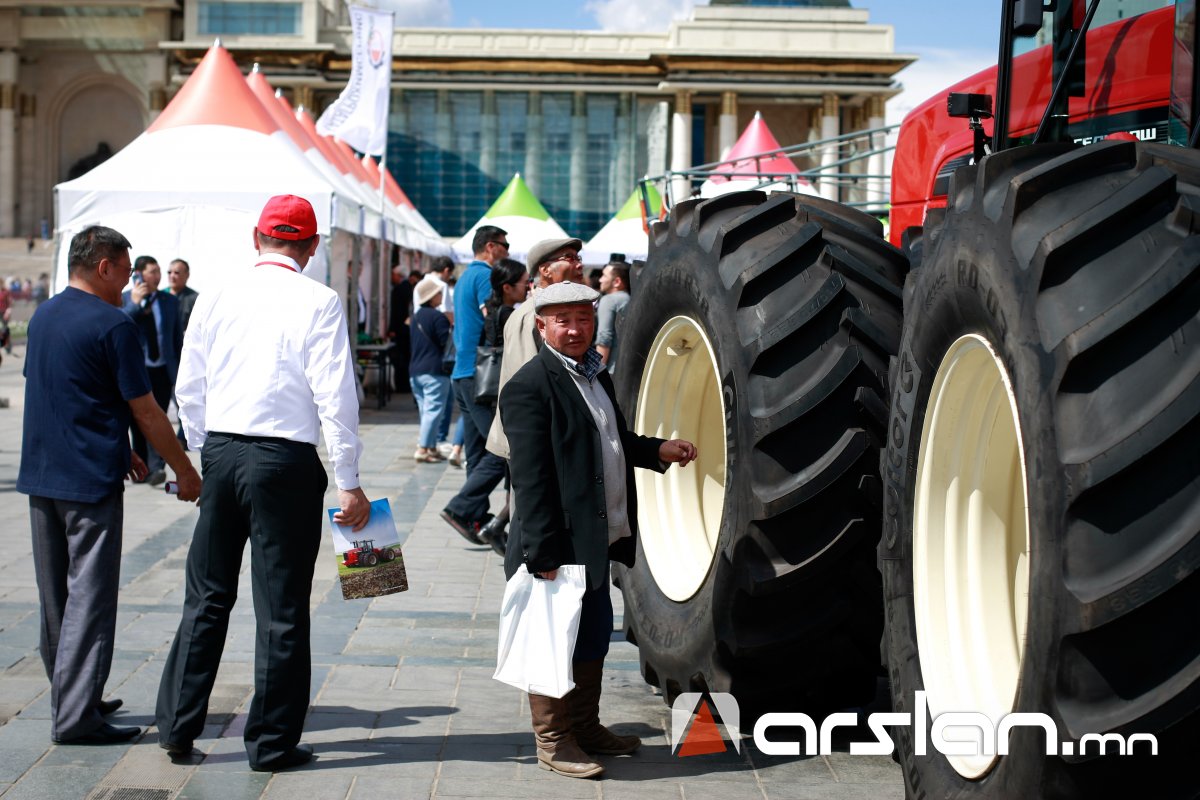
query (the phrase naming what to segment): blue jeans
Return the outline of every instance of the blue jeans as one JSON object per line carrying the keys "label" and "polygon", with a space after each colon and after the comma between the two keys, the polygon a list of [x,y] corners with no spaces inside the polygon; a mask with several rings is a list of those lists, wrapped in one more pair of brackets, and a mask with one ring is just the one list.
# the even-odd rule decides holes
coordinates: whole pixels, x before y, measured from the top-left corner
{"label": "blue jeans", "polygon": [[424,448],[434,448],[437,443],[437,427],[443,414],[450,407],[448,402],[451,386],[450,377],[438,374],[419,374],[410,376],[410,384],[414,399],[418,407],[420,420],[418,446]]}

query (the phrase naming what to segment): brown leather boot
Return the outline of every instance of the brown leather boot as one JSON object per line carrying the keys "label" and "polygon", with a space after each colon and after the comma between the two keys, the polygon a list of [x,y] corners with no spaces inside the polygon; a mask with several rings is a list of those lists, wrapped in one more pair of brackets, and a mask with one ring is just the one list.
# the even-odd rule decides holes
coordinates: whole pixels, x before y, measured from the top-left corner
{"label": "brown leather boot", "polygon": [[572,732],[570,718],[565,700],[530,693],[529,699],[539,767],[568,777],[585,778],[597,776],[603,773],[604,768],[590,758],[580,748]]}
{"label": "brown leather boot", "polygon": [[616,735],[599,722],[599,705],[602,689],[603,659],[586,662],[573,662],[573,676],[577,686],[563,698],[567,701],[573,732],[580,747],[589,754],[621,755],[633,753],[641,744],[640,737]]}

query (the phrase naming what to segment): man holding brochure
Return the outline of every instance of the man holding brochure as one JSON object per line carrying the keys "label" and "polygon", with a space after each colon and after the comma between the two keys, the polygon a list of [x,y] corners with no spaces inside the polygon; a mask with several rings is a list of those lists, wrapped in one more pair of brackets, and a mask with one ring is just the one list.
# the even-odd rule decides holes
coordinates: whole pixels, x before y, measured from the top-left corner
{"label": "man holding brochure", "polygon": [[189,323],[175,392],[188,445],[201,451],[204,483],[199,516],[187,561],[183,617],[163,671],[156,712],[160,746],[174,757],[188,754],[202,731],[233,607],[244,544],[250,540],[252,587],[256,617],[255,691],[243,734],[251,768],[275,772],[308,762],[313,750],[299,743],[308,704],[311,673],[309,604],[314,568],[320,545],[326,474],[315,448],[323,431],[333,468],[341,509],[334,521],[360,531],[368,521],[370,505],[359,484],[358,404],[346,323],[337,293],[300,273],[318,247],[317,222],[312,206],[302,198],[286,194],[268,200],[253,235],[259,258],[238,281],[199,296]]}
{"label": "man holding brochure", "polygon": [[570,777],[594,777],[604,771],[588,754],[630,754],[641,744],[637,736],[617,736],[598,722],[603,666],[613,628],[613,613],[608,583],[609,559],[632,566],[636,553],[637,503],[632,471],[634,466],[664,472],[671,462],[684,467],[697,456],[693,443],[640,436],[629,431],[615,399],[612,381],[592,345],[597,291],[579,283],[563,282],[547,287],[535,296],[536,326],[547,344],[502,388],[498,405],[511,448],[510,458],[516,517],[506,554],[506,576],[511,578],[522,565],[543,579],[554,580],[561,565],[583,564],[588,579],[572,658],[575,688],[561,699],[533,694],[529,696],[539,766]]}

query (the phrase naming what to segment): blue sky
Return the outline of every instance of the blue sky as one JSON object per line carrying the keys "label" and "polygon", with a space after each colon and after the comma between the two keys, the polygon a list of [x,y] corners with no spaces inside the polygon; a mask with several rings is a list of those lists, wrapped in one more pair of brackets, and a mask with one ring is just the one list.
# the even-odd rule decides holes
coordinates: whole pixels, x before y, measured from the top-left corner
{"label": "blue sky", "polygon": [[[894,25],[896,51],[920,56],[920,61],[904,71],[898,78],[907,91],[887,104],[889,121],[898,121],[904,112],[938,90],[995,62],[998,38],[1000,0],[851,0],[853,7],[869,10],[871,22]],[[380,5],[397,11],[397,24],[457,27],[640,30],[665,30],[673,17],[685,17],[696,0],[521,0],[504,4],[493,0],[375,0]]]}

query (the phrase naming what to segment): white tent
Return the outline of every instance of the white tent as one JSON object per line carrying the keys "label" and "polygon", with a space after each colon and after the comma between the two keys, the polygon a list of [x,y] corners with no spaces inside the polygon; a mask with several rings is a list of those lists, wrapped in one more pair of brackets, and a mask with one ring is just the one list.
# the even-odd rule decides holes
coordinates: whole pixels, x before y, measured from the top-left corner
{"label": "white tent", "polygon": [[[352,224],[358,230],[359,206],[355,198],[346,197],[304,156],[252,92],[230,55],[215,44],[159,118],[131,144],[84,176],[56,186],[57,230],[60,240],[55,276],[56,289],[66,285],[69,238],[88,226],[98,224],[117,229],[132,242],[132,255],[151,254],[162,262],[181,256],[191,264],[191,285],[199,291],[219,283],[255,258],[252,232],[262,207],[270,196],[289,192],[309,199],[318,217],[318,232],[327,236],[332,228]],[[328,268],[320,251],[305,273],[325,283]]]}
{"label": "white tent", "polygon": [[619,253],[625,256],[626,261],[646,260],[649,240],[646,227],[649,221],[659,219],[662,203],[660,193],[650,184],[646,184],[646,198],[650,204],[647,213],[643,215],[641,188],[636,188],[615,216],[611,219],[584,245],[581,255],[586,266],[593,267],[602,267],[607,264],[612,254]]}
{"label": "white tent", "polygon": [[567,234],[553,219],[518,174],[515,174],[507,186],[484,215],[458,240],[452,245],[455,257],[462,262],[473,260],[472,240],[477,229],[485,225],[494,225],[506,231],[510,258],[525,261],[530,248],[540,240],[554,238],[566,238]]}

